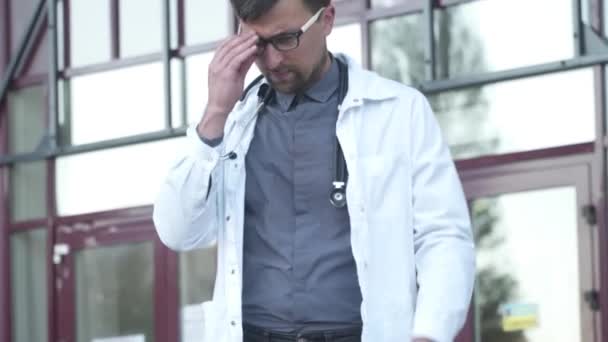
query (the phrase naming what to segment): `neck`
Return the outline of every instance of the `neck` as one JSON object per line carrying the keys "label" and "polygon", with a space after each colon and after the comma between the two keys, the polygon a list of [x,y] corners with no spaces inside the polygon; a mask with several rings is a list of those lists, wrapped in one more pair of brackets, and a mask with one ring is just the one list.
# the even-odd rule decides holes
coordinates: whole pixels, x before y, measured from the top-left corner
{"label": "neck", "polygon": [[317,82],[320,81],[329,70],[331,65],[331,60],[330,55],[328,50],[325,50],[322,60],[315,68],[312,75],[314,75],[310,79],[308,83],[302,90],[296,93],[304,92]]}

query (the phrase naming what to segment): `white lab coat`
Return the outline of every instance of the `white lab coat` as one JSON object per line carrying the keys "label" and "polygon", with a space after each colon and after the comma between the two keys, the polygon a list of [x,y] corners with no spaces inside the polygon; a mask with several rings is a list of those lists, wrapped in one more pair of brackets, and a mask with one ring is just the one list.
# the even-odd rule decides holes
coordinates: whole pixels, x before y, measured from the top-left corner
{"label": "white lab coat", "polygon": [[[340,110],[336,126],[336,134],[343,149],[349,173],[347,198],[351,227],[351,243],[363,299],[361,310],[364,342],[406,342],[416,336],[428,337],[438,342],[451,342],[465,321],[473,289],[475,262],[474,246],[466,203],[454,165],[431,109],[424,96],[412,88],[383,78],[358,66],[346,56],[338,56],[349,63],[349,90]],[[214,149],[201,142],[193,126],[188,130],[187,147],[175,153],[179,155],[162,186],[154,207],[153,217],[159,237],[169,247],[176,250],[186,250],[218,243],[218,264],[213,300],[202,304],[204,336],[199,340],[205,342],[242,342],[241,306],[245,170],[244,159],[254,132],[258,102],[257,87],[251,90],[245,100],[238,103],[226,122],[223,143]],[[231,150],[237,154],[235,160],[225,157]]]}

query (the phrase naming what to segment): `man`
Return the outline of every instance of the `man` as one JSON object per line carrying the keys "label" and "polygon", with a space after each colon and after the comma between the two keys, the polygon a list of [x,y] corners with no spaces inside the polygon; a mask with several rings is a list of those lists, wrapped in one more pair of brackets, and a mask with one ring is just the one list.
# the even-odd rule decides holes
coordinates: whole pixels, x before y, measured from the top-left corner
{"label": "man", "polygon": [[[474,251],[465,199],[452,161],[427,101],[419,92],[360,68],[345,56],[331,56],[326,47],[326,37],[331,33],[336,10],[329,0],[231,0],[241,26],[239,35],[227,39],[217,50],[209,68],[209,99],[200,122],[188,130],[188,146],[171,170],[155,204],[154,219],[160,239],[172,249],[186,250],[218,243],[218,267],[213,300],[202,304],[204,337],[200,341],[373,341],[451,342],[463,324],[471,297],[474,277]],[[264,77],[243,92],[245,75],[255,61]]]}

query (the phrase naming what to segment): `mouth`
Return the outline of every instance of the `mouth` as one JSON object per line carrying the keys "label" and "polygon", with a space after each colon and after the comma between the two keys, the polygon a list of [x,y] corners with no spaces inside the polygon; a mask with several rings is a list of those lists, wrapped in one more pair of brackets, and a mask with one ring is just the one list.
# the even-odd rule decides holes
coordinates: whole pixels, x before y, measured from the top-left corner
{"label": "mouth", "polygon": [[284,82],[288,80],[289,80],[290,76],[291,76],[292,72],[286,69],[282,70],[270,71],[271,78],[275,81],[280,82]]}

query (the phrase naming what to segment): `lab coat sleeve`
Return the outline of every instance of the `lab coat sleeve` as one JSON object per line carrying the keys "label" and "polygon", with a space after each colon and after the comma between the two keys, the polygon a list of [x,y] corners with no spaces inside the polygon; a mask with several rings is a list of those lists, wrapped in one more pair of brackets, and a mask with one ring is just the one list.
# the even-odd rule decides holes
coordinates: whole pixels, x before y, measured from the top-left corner
{"label": "lab coat sleeve", "polygon": [[418,290],[413,330],[414,337],[427,337],[436,342],[452,342],[465,322],[473,290],[475,275],[475,258],[474,245],[469,215],[461,184],[448,148],[444,142],[437,122],[426,98],[419,92],[412,104],[412,132],[411,136],[413,181],[414,248],[417,274]]}
{"label": "lab coat sleeve", "polygon": [[160,189],[154,205],[153,218],[156,230],[161,241],[170,248],[176,250],[187,250],[212,245],[216,240],[219,221],[218,216],[218,186],[222,168],[217,166],[220,162],[220,146],[212,147],[202,141],[198,135],[194,125],[187,130],[186,146],[171,167]]}

